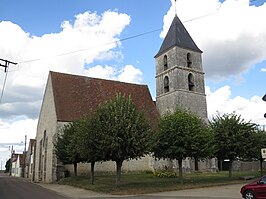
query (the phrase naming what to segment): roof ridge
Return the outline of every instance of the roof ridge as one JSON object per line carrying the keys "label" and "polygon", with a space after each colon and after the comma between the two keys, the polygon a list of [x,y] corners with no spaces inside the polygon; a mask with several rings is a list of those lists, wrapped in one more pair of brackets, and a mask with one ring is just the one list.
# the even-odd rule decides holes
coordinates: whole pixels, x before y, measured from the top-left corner
{"label": "roof ridge", "polygon": [[93,77],[83,75],[75,74],[65,73],[61,72],[49,71],[49,73],[51,73],[63,75],[74,76],[82,78],[86,78],[94,80],[104,81],[108,81],[116,83],[127,84],[139,86],[149,86],[146,84],[141,84],[135,83],[125,82],[117,80],[108,79]]}

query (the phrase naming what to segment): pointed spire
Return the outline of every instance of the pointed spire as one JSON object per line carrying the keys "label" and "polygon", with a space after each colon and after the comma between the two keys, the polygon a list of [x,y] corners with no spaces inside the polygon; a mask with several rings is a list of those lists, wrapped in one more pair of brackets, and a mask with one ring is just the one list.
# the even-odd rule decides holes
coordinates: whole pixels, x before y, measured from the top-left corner
{"label": "pointed spire", "polygon": [[174,4],[175,8],[174,6],[175,10],[175,17],[177,14],[176,1],[176,0],[175,1],[175,6]]}
{"label": "pointed spire", "polygon": [[170,27],[166,36],[159,51],[155,56],[155,58],[162,54],[172,47],[177,46],[183,48],[189,49],[194,51],[202,53],[202,52],[197,46],[182,23],[176,14],[175,16]]}

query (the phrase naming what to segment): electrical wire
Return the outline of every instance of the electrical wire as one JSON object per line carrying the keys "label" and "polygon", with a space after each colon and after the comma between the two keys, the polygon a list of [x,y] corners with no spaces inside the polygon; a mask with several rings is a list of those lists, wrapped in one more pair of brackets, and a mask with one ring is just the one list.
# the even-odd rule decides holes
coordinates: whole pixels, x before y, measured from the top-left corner
{"label": "electrical wire", "polygon": [[[102,44],[88,48],[81,49],[64,53],[48,57],[38,58],[30,60],[23,61],[19,62],[19,64],[23,64],[28,63],[39,61],[46,59],[54,58],[68,55],[85,51],[100,47],[107,45],[113,44],[119,42],[121,42],[139,37],[163,30],[165,28],[161,28],[157,29],[142,33],[128,37],[116,40],[117,41],[114,41]],[[222,10],[217,10],[217,11],[204,15],[187,20],[182,23],[186,23],[203,18],[219,13]],[[234,7],[233,8],[247,4],[245,2]],[[250,0],[249,3],[257,1],[258,0]]]}

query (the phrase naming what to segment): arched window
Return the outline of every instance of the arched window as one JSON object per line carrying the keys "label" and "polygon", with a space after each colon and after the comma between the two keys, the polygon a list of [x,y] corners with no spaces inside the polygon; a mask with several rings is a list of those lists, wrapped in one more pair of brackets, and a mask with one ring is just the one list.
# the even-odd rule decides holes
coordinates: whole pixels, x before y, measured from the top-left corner
{"label": "arched window", "polygon": [[164,81],[164,90],[165,94],[167,92],[169,92],[169,80],[168,76],[165,76]]}
{"label": "arched window", "polygon": [[167,70],[168,68],[168,64],[167,55],[164,55],[164,60],[163,58],[164,64],[164,70]]}
{"label": "arched window", "polygon": [[192,62],[191,55],[190,53],[187,53],[187,67],[191,67],[192,66]]}
{"label": "arched window", "polygon": [[188,85],[189,91],[194,91],[195,87],[194,82],[194,78],[192,74],[190,73],[188,76]]}

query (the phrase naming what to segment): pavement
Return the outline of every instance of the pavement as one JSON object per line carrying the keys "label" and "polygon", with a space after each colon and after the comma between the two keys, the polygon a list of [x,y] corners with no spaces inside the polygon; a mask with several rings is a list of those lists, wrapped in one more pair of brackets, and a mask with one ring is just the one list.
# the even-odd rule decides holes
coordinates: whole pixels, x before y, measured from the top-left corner
{"label": "pavement", "polygon": [[[240,190],[240,188],[245,184],[236,184],[232,185],[215,186],[211,187],[199,188],[184,190],[164,192],[155,193],[142,195],[142,197],[145,196],[148,198],[210,198],[237,199],[241,199]],[[73,199],[79,199],[100,198],[120,198],[131,197],[129,196],[117,196],[109,194],[100,193],[82,189],[66,185],[37,183],[41,186],[47,189],[49,189],[61,195],[66,196]]]}

